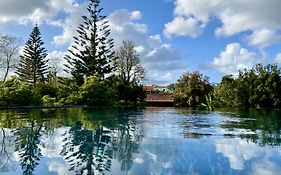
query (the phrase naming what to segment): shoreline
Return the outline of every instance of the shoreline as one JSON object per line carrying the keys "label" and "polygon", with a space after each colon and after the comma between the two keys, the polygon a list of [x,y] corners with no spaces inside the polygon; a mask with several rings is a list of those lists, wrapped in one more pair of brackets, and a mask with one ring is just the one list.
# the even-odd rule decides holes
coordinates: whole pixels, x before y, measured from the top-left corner
{"label": "shoreline", "polygon": [[28,109],[58,109],[71,108],[75,108],[88,107],[84,105],[68,105],[66,106],[25,106],[9,107],[0,107],[0,111],[3,110],[13,110]]}

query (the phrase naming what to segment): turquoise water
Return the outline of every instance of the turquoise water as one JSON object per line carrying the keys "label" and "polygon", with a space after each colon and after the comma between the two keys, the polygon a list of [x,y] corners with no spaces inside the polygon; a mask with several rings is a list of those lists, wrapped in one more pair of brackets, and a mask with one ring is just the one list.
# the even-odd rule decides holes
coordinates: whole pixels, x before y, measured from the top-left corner
{"label": "turquoise water", "polygon": [[100,109],[79,108],[75,109],[0,111],[0,174],[7,175],[35,174],[42,175],[101,174],[163,175],[168,174],[177,175],[192,174],[213,175],[238,174],[261,175],[281,174],[281,111],[275,110],[225,110],[212,112],[170,108],[149,108],[136,110],[122,109]]}

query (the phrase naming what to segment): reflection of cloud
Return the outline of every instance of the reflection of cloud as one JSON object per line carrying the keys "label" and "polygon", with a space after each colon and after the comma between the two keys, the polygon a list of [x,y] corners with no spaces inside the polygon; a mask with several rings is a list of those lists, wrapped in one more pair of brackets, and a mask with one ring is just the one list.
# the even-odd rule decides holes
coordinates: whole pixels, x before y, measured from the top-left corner
{"label": "reflection of cloud", "polygon": [[157,155],[149,152],[147,152],[148,155],[150,159],[151,159],[155,162],[157,162]]}
{"label": "reflection of cloud", "polygon": [[[276,156],[281,156],[281,152],[279,152],[273,148],[265,147],[259,147],[255,144],[251,142],[247,142],[246,140],[236,139],[225,139],[227,140],[222,140],[215,142],[216,152],[219,153],[223,154],[223,156],[227,157],[230,163],[230,167],[233,169],[238,170],[252,171],[248,174],[265,175],[263,174],[267,175],[276,174],[277,172],[281,172],[281,166],[276,163],[273,158]],[[245,168],[246,164],[246,160],[249,164],[251,168]],[[257,158],[259,159],[254,159]]]}
{"label": "reflection of cloud", "polygon": [[143,164],[144,162],[144,160],[143,159],[138,157],[139,158],[135,158],[133,161],[134,163],[139,164]]}
{"label": "reflection of cloud", "polygon": [[221,153],[226,157],[229,159],[230,165],[231,168],[237,170],[243,170],[245,167],[245,161],[251,159],[257,155],[258,155],[257,152],[256,145],[253,143],[249,143],[246,141],[238,139],[235,139],[231,140],[223,140],[215,144],[217,153]]}
{"label": "reflection of cloud", "polygon": [[65,128],[57,128],[59,129],[55,129],[55,130],[51,137],[46,135],[45,134],[42,138],[43,146],[39,145],[41,150],[42,155],[46,157],[52,158],[57,157],[61,157],[60,154],[61,151],[63,147],[64,142],[63,141],[64,137],[62,135],[69,129]]}
{"label": "reflection of cloud", "polygon": [[48,169],[50,172],[54,172],[58,174],[59,175],[68,175],[75,174],[73,173],[68,170],[68,165],[67,167],[66,163],[62,163],[58,161],[50,161],[52,162],[48,163]]}
{"label": "reflection of cloud", "polygon": [[281,174],[281,169],[280,165],[275,164],[277,163],[271,162],[271,161],[267,159],[264,159],[258,162],[256,162],[252,165],[252,169],[253,173],[251,174],[260,175],[272,175]]}

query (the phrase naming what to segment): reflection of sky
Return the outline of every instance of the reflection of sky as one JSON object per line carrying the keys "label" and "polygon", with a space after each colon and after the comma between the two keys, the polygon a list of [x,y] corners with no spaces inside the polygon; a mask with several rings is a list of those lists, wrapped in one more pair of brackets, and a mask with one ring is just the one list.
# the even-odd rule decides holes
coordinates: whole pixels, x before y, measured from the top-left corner
{"label": "reflection of sky", "polygon": [[[145,128],[145,137],[140,145],[138,153],[134,158],[134,165],[128,174],[207,174],[255,174],[259,175],[268,174],[281,174],[281,152],[279,148],[265,147],[260,147],[256,144],[239,138],[239,134],[255,134],[248,129],[238,128],[221,128],[220,125],[227,123],[238,123],[245,119],[234,118],[225,116],[221,114],[216,113],[200,115],[201,114],[184,115],[175,113],[175,110],[168,110],[152,111],[152,115],[147,112],[143,119]],[[196,139],[192,138],[194,133],[201,134],[201,139]],[[225,137],[225,135],[232,135],[232,137]]]}
{"label": "reflection of sky", "polygon": [[151,138],[142,143],[139,149],[139,153],[135,154],[134,165],[128,174],[134,174],[138,175],[147,174],[207,174],[205,175],[214,174],[249,174],[262,175],[281,174],[281,155],[277,148],[264,148],[240,139],[190,139],[186,140],[178,139]]}
{"label": "reflection of sky", "polygon": [[[281,174],[281,149],[276,147],[262,147],[248,140],[239,138],[239,134],[254,134],[253,131],[241,128],[222,128],[220,125],[233,122],[239,123],[243,119],[225,116],[219,113],[199,114],[184,114],[172,109],[162,109],[160,110],[146,110],[143,115],[138,117],[138,127],[143,127],[144,133],[144,137],[141,141],[137,151],[133,156],[133,165],[131,169],[126,172],[121,172],[121,163],[116,159],[112,160],[111,172],[106,172],[106,174],[118,175],[123,174],[141,175],[150,174],[160,175],[169,174],[177,175],[186,174],[199,174],[206,175],[229,174],[272,175]],[[43,175],[73,175],[74,173],[69,171],[69,165],[60,154],[64,144],[63,139],[67,136],[62,134],[68,133],[70,127],[62,127],[54,129],[51,133],[43,133],[40,146],[41,152],[43,156],[35,170],[34,174]],[[0,171],[0,174],[9,175],[21,175],[22,171],[19,162],[18,154],[12,152],[14,148],[12,145],[8,150],[12,157],[14,167],[13,171],[6,173]],[[7,130],[7,136],[12,137],[13,133]],[[133,135],[131,141],[135,140]]]}

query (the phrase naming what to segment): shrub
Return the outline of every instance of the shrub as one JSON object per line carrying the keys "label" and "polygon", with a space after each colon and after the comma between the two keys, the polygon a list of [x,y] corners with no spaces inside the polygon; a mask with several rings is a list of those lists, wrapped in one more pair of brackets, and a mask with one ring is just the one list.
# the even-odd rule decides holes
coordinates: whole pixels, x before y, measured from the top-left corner
{"label": "shrub", "polygon": [[32,86],[26,83],[19,81],[16,77],[12,77],[6,81],[1,85],[0,90],[0,106],[23,106],[36,105],[40,105],[41,103],[40,97],[32,91]]}

